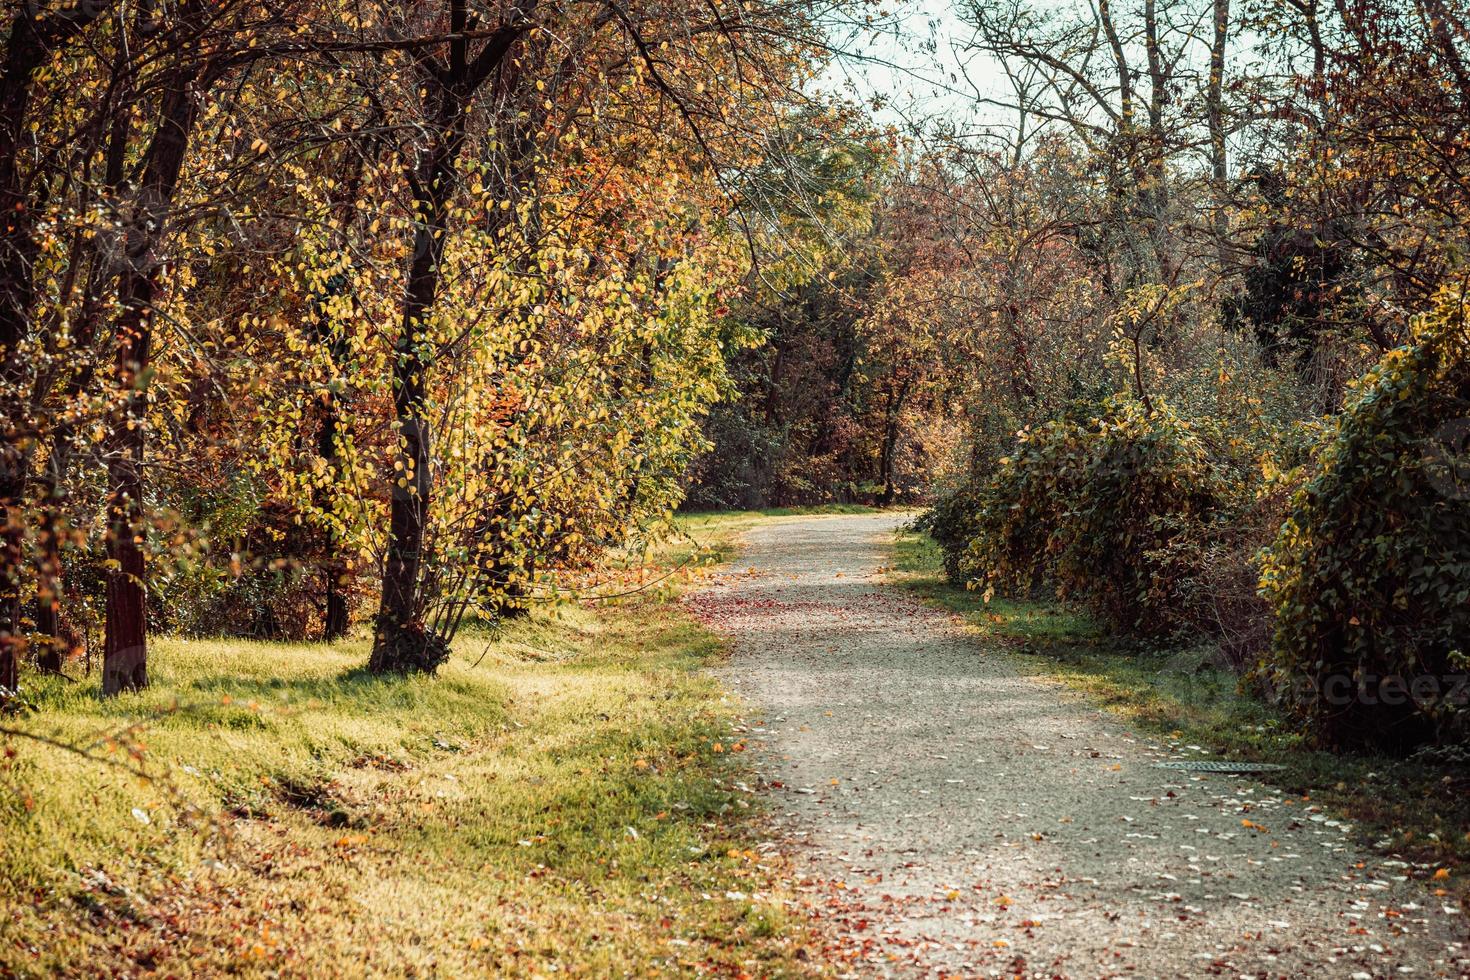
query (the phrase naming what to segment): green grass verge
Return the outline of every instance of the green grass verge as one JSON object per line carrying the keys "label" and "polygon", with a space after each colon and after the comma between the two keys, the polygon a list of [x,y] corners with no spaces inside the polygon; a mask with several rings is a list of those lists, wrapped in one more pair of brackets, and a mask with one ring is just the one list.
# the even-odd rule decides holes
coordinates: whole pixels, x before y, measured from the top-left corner
{"label": "green grass verge", "polygon": [[1240,689],[1235,674],[1212,665],[1211,649],[1152,650],[1110,643],[1085,616],[1047,604],[994,599],[987,605],[977,593],[949,584],[943,576],[941,550],[927,534],[904,532],[895,540],[892,580],[935,605],[961,615],[978,637],[1026,654],[1018,662],[1066,683],[1153,734],[1179,744],[1201,746],[1227,759],[1279,763],[1286,769],[1261,777],[1286,790],[1350,816],[1368,843],[1450,871],[1445,888],[1463,894],[1470,871],[1470,776],[1463,767],[1370,755],[1340,755],[1313,749],[1272,706]]}
{"label": "green grass verge", "polygon": [[[789,912],[780,874],[756,849],[761,828],[732,729],[735,707],[699,668],[721,654],[721,643],[671,603],[640,596],[613,607],[537,613],[493,635],[464,636],[438,678],[381,679],[365,674],[366,641],[313,645],[161,640],[152,655],[150,690],[101,702],[94,682],[43,681],[30,689],[38,710],[0,723],[30,735],[88,747],[89,758],[16,735],[4,739],[0,779],[0,975],[108,974],[397,975],[780,975],[810,970],[805,916]],[[127,774],[140,763],[158,775],[152,783]]]}

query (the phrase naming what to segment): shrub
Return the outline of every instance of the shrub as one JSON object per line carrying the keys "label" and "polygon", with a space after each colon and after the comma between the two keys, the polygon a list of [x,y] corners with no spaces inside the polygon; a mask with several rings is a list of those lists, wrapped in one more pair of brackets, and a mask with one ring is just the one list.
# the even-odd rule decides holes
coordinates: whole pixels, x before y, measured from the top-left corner
{"label": "shrub", "polygon": [[1059,597],[1080,601],[1106,626],[1128,635],[1158,636],[1177,631],[1184,622],[1168,600],[1179,591],[1161,578],[1171,566],[1155,558],[1167,548],[1183,522],[1210,519],[1217,509],[1218,493],[1204,446],[1190,426],[1162,404],[1150,409],[1119,397],[1108,402],[1100,416],[1082,421],[1060,420],[1020,432],[1011,455],[1003,459],[982,494],[963,567],[977,587],[1022,595],[1043,583],[1053,585]]}
{"label": "shrub", "polygon": [[1470,475],[1463,452],[1470,432],[1470,357],[1462,295],[1453,294],[1415,323],[1412,344],[1389,353],[1356,384],[1344,411],[1333,423],[1318,457],[1314,477],[1294,495],[1288,517],[1265,557],[1261,587],[1276,616],[1271,661],[1260,672],[1277,687],[1278,695],[1327,745],[1405,750],[1421,743],[1465,741],[1470,714],[1452,677],[1470,672]]}
{"label": "shrub", "polygon": [[932,506],[914,525],[918,530],[927,531],[942,549],[944,572],[950,584],[963,584],[967,577],[962,566],[966,550],[978,531],[977,518],[981,503],[981,489],[975,482],[966,482],[949,491],[939,495]]}
{"label": "shrub", "polygon": [[1251,670],[1270,647],[1273,621],[1269,605],[1259,591],[1261,550],[1275,538],[1284,517],[1290,481],[1281,479],[1264,483],[1229,483],[1233,498],[1219,510],[1172,522],[1167,544],[1147,557],[1154,566],[1153,582],[1156,592],[1149,600],[1160,608],[1168,608],[1185,630],[1210,637],[1219,651],[1218,662],[1241,674]]}

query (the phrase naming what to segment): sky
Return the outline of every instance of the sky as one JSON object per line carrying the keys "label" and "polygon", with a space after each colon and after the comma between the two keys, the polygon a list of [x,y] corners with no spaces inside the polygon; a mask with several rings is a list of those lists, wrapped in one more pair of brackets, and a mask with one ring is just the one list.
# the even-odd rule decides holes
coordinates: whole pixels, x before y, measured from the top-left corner
{"label": "sky", "polygon": [[848,57],[836,57],[817,84],[819,89],[871,105],[877,100],[881,106],[873,113],[878,121],[902,126],[937,116],[982,125],[1005,121],[995,108],[978,105],[972,94],[976,86],[985,94],[1000,95],[1004,93],[1005,75],[983,57],[965,50],[971,31],[956,13],[952,0],[896,0],[880,32],[866,34],[840,42]]}

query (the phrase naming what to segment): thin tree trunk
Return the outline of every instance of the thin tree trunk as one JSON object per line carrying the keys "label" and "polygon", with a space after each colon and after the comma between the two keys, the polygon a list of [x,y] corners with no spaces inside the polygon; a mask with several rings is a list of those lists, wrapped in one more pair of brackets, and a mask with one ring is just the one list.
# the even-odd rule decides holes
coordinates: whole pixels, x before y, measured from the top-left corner
{"label": "thin tree trunk", "polygon": [[880,453],[880,474],[883,485],[880,501],[882,505],[886,506],[892,503],[896,494],[894,470],[902,409],[912,386],[912,379],[906,378],[890,399],[886,407],[884,435]]}
{"label": "thin tree trunk", "polygon": [[[347,588],[349,571],[340,553],[340,545],[335,534],[330,534],[327,545],[329,553],[323,567],[326,579],[323,639],[330,642],[346,635],[349,627],[350,607]],[[337,440],[340,423],[339,409],[335,398],[330,398],[324,410],[318,442],[318,453],[326,462],[331,471],[336,472],[338,465],[338,453]]]}
{"label": "thin tree trunk", "polygon": [[[453,165],[458,141],[451,138],[434,147],[420,173],[419,225],[415,237],[393,374],[399,450],[390,507],[390,530],[376,632],[369,668],[376,673],[432,668],[434,658],[424,661],[423,613],[422,574],[427,521],[432,500],[431,429],[426,409],[427,379],[432,365],[426,353],[427,318],[435,300],[440,279],[447,203],[454,174]],[[440,131],[450,136],[460,128],[458,113]]]}
{"label": "thin tree trunk", "polygon": [[1171,233],[1167,214],[1170,196],[1166,168],[1167,151],[1164,114],[1169,99],[1168,78],[1164,60],[1155,0],[1144,0],[1145,50],[1150,82],[1148,105],[1149,131],[1147,137],[1147,178],[1142,197],[1147,202],[1150,238],[1154,251],[1153,259],[1161,282],[1172,282],[1175,272],[1172,261]]}
{"label": "thin tree trunk", "polygon": [[[332,641],[345,637],[350,624],[350,603],[348,591],[350,567],[336,532],[328,529],[325,544],[326,555],[321,565],[325,580],[324,596],[323,640]],[[337,397],[328,391],[324,396],[316,451],[335,480],[340,474],[340,435],[342,424],[342,409]],[[335,327],[328,303],[332,298],[341,295],[341,285],[347,281],[344,273],[331,278],[317,311],[316,326],[317,342],[324,346],[335,370],[340,369],[346,353],[346,343],[339,330]],[[315,504],[320,509],[330,508],[332,500],[324,487],[315,492]],[[356,199],[360,179],[350,184],[345,198],[350,202]],[[351,220],[351,213],[343,217],[344,236]]]}
{"label": "thin tree trunk", "polygon": [[1215,201],[1213,226],[1222,277],[1228,263],[1227,239],[1229,227],[1226,207],[1228,195],[1228,163],[1226,133],[1223,104],[1223,84],[1230,18],[1230,0],[1213,0],[1214,19],[1209,76],[1206,101],[1211,150],[1211,162]]}
{"label": "thin tree trunk", "polygon": [[[447,653],[442,638],[431,635],[424,619],[429,597],[424,594],[424,552],[432,497],[431,430],[426,404],[432,360],[428,320],[438,292],[450,204],[457,184],[457,158],[465,138],[466,117],[475,94],[503,60],[514,42],[529,25],[522,19],[501,27],[472,58],[464,35],[469,16],[465,0],[449,0],[451,34],[447,65],[421,60],[420,78],[430,101],[430,140],[413,180],[417,224],[393,372],[395,412],[399,437],[398,468],[393,474],[389,537],[383,573],[383,587],[369,667],[375,673],[433,670]],[[518,12],[524,18],[536,5],[532,0]]]}
{"label": "thin tree trunk", "polygon": [[39,670],[50,673],[60,673],[70,652],[63,636],[61,611],[65,584],[61,545],[66,522],[62,509],[64,487],[70,452],[64,442],[66,433],[60,433],[53,440],[51,455],[40,483],[41,498],[37,540],[38,556],[36,563],[36,629],[38,649],[36,664]]}

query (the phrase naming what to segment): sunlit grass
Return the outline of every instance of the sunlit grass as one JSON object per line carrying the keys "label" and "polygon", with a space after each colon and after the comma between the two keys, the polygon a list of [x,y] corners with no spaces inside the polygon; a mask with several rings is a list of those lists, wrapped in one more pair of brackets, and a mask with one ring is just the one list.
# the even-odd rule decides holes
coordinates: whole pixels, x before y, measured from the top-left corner
{"label": "sunlit grass", "polygon": [[[678,975],[702,971],[778,975],[802,966],[805,918],[786,914],[776,869],[756,857],[756,835],[731,728],[735,708],[698,668],[720,654],[719,642],[667,602],[642,601],[594,612],[574,607],[536,613],[491,636],[465,636],[439,678],[379,679],[365,674],[366,640],[327,645],[161,640],[151,658],[154,685],[147,693],[101,702],[94,682],[47,682],[34,691],[39,711],[7,724],[72,743],[145,719],[143,761],[164,776],[150,785],[99,763],[17,738],[8,740],[0,815],[0,974],[243,971],[300,975],[359,973]],[[127,760],[124,745],[106,758]]]}

